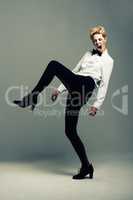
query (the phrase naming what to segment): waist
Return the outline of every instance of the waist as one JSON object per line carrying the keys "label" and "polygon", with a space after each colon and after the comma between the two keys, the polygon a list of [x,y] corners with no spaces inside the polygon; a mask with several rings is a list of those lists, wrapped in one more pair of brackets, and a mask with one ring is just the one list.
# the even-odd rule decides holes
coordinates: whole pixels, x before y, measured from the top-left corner
{"label": "waist", "polygon": [[86,79],[87,77],[90,81],[90,78],[93,83],[94,81],[95,88],[99,88],[100,86],[101,80],[95,78],[91,76],[86,76]]}
{"label": "waist", "polygon": [[81,72],[75,72],[76,75],[80,75],[86,77],[91,77],[94,81],[96,85],[96,86],[100,86],[101,78],[100,79],[101,75],[100,73],[92,73],[85,71],[87,72],[83,72],[79,71]]}

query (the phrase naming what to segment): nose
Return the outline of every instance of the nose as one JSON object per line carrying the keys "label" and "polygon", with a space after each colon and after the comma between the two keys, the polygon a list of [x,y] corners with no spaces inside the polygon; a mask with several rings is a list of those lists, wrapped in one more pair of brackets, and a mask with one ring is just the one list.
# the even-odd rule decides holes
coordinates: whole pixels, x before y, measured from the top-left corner
{"label": "nose", "polygon": [[97,40],[96,43],[97,45],[102,43],[100,42],[102,41]]}
{"label": "nose", "polygon": [[96,45],[100,44],[98,43],[100,42],[96,41]]}

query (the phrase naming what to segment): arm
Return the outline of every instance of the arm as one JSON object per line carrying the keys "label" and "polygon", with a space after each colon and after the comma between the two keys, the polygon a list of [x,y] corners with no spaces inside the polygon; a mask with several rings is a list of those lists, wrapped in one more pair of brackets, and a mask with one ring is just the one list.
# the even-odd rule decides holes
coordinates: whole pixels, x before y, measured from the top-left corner
{"label": "arm", "polygon": [[100,87],[99,87],[97,92],[96,99],[91,108],[91,111],[93,111],[89,114],[91,115],[92,112],[93,117],[95,115],[98,109],[100,109],[101,105],[102,105],[107,93],[108,86],[109,82],[113,67],[113,60],[109,61],[107,61],[102,64],[103,65],[102,68],[102,81]]}

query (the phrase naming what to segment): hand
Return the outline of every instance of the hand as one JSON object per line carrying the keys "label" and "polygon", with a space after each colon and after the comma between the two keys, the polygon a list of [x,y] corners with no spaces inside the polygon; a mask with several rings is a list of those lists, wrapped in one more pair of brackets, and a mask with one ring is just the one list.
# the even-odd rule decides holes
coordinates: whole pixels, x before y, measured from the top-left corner
{"label": "hand", "polygon": [[95,116],[97,112],[98,109],[97,108],[92,106],[91,108],[90,106],[89,115],[91,116]]}
{"label": "hand", "polygon": [[57,98],[60,93],[57,89],[56,89],[52,91],[51,100],[54,102]]}

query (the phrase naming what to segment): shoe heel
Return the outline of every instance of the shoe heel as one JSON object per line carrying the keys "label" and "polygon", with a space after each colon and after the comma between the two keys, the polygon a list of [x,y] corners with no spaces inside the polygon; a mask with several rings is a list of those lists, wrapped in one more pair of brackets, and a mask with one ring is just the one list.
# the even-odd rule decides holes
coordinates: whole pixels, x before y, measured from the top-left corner
{"label": "shoe heel", "polygon": [[35,107],[34,103],[32,106],[31,104],[31,111],[34,111]]}
{"label": "shoe heel", "polygon": [[90,173],[89,178],[92,179],[93,179],[93,173],[94,172]]}
{"label": "shoe heel", "polygon": [[37,104],[37,97],[39,96],[35,95],[34,94],[31,104],[31,110],[33,111],[35,108]]}
{"label": "shoe heel", "polygon": [[31,111],[34,111],[35,107],[35,105],[32,105],[31,107]]}
{"label": "shoe heel", "polygon": [[94,169],[93,164],[92,166],[92,162],[90,165],[90,169],[89,178],[92,179],[93,179]]}

